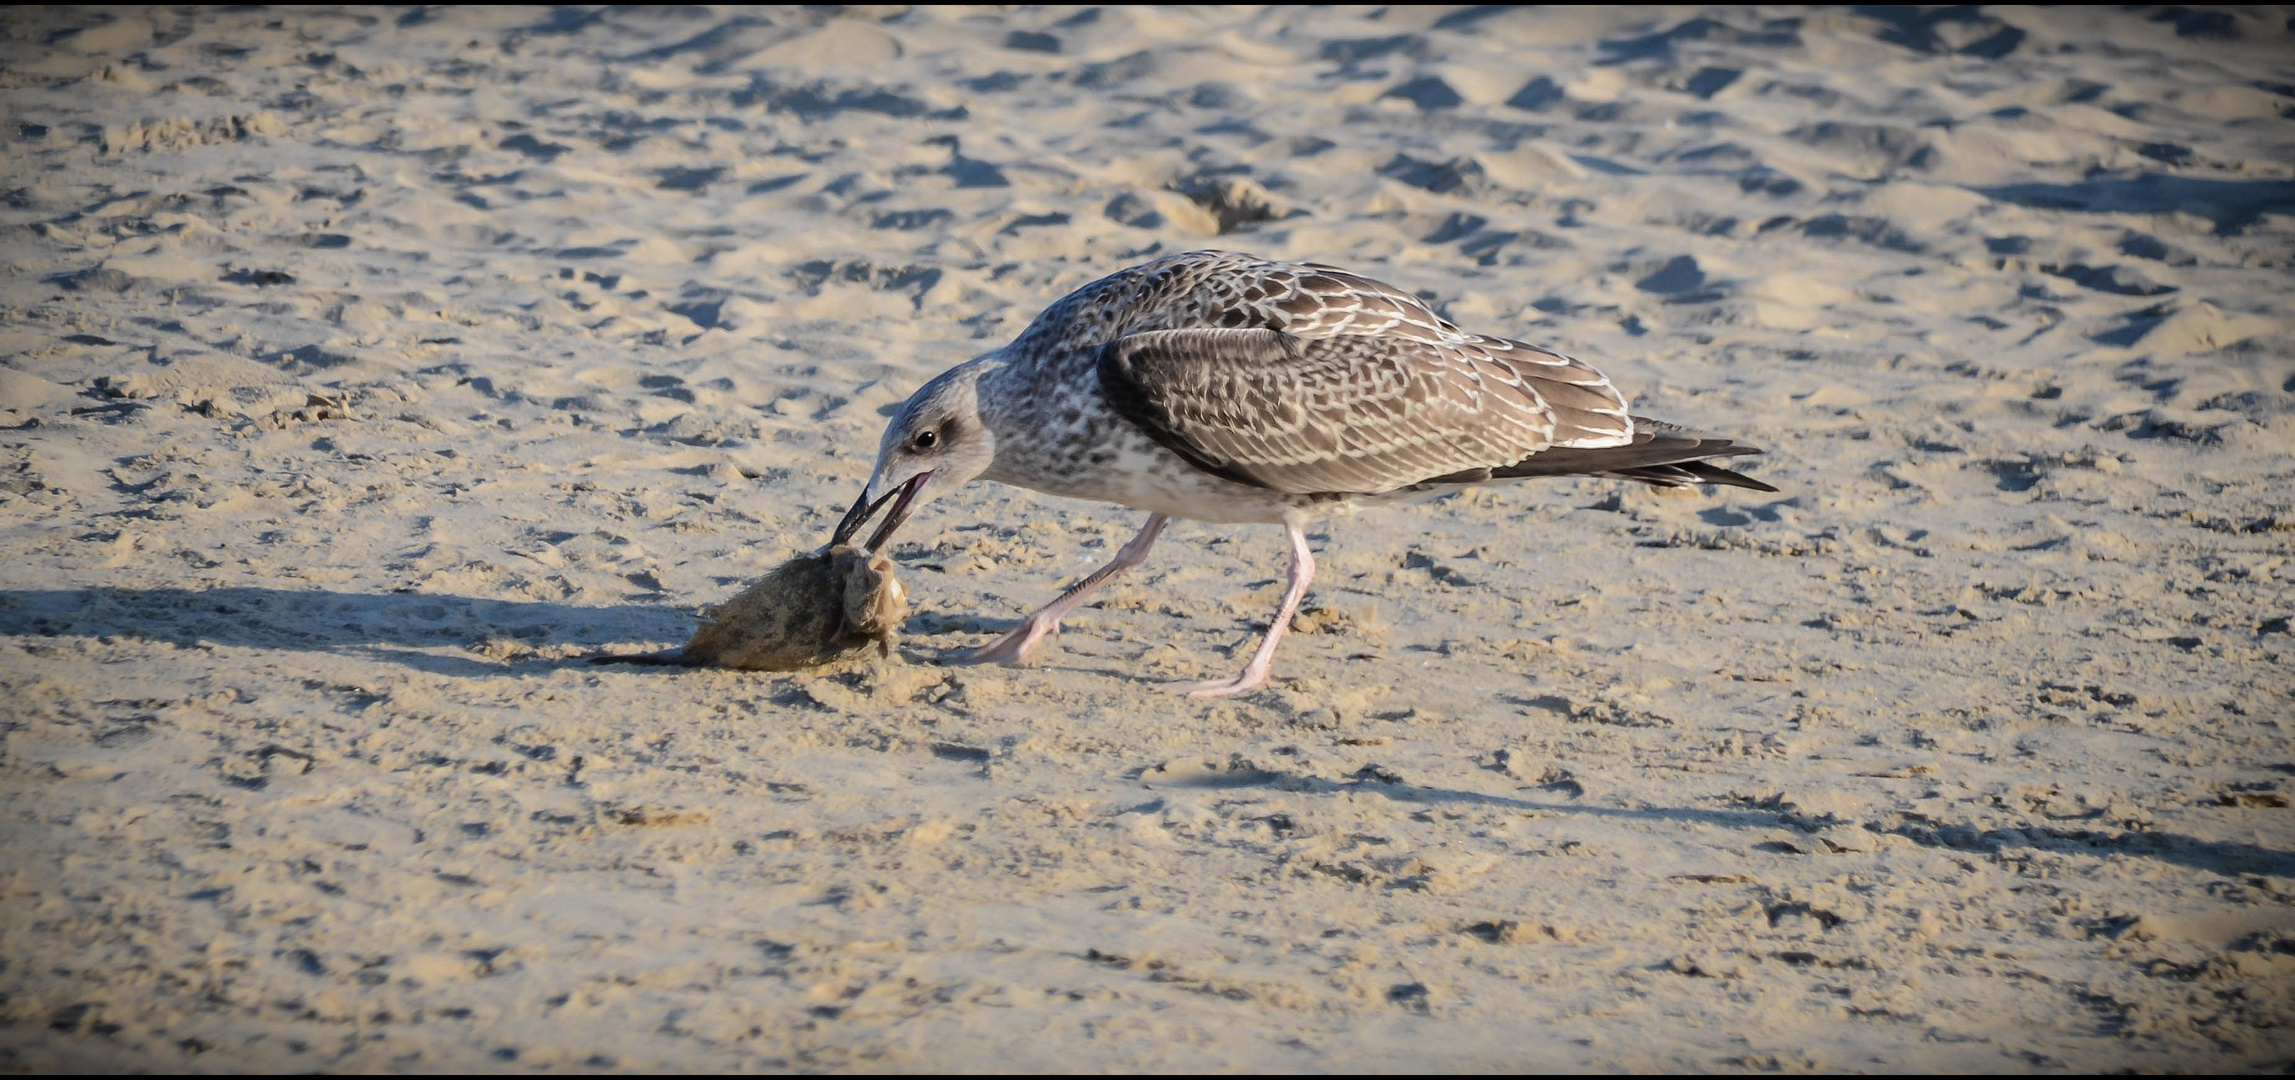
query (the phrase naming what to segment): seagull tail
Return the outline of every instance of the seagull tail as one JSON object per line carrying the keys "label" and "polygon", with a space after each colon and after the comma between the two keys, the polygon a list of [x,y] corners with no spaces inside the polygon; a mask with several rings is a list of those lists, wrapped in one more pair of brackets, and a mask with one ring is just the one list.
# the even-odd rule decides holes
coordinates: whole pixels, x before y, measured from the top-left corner
{"label": "seagull tail", "polygon": [[1737,487],[1764,492],[1779,492],[1778,488],[1737,472],[1702,461],[1691,461],[1667,465],[1610,471],[1600,474],[1607,477],[1637,481],[1661,487],[1675,487],[1702,484]]}
{"label": "seagull tail", "polygon": [[1773,493],[1778,488],[1712,463],[1712,459],[1762,454],[1766,451],[1728,437],[1693,431],[1672,424],[1635,416],[1633,441],[1625,445],[1599,448],[1555,448],[1542,451],[1512,465],[1490,471],[1493,479],[1589,475],[1637,481],[1664,488],[1703,484],[1737,487]]}

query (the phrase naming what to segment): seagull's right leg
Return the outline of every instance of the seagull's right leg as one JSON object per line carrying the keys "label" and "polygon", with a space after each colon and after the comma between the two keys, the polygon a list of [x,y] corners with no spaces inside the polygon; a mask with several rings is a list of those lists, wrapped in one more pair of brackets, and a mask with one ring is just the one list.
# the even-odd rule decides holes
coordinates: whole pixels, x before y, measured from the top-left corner
{"label": "seagull's right leg", "polygon": [[996,642],[946,658],[943,663],[964,665],[1017,663],[1022,660],[1046,637],[1057,630],[1062,619],[1095,591],[1117,576],[1142,564],[1168,519],[1168,515],[1157,513],[1151,515],[1138,534],[1120,549],[1110,562],[1061,594],[1057,599],[1029,615],[1021,625]]}
{"label": "seagull's right leg", "polygon": [[1296,521],[1286,521],[1286,528],[1293,555],[1286,591],[1275,618],[1244,671],[1232,679],[1218,680],[1176,686],[1195,698],[1214,698],[1236,696],[1252,692],[1264,686],[1270,676],[1272,660],[1277,646],[1292,621],[1315,574],[1316,564],[1301,524]]}

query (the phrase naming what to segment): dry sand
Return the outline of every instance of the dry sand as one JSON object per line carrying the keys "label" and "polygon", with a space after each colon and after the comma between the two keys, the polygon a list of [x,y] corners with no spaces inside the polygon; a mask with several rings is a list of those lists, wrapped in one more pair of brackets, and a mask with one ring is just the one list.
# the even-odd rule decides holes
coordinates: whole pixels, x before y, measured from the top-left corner
{"label": "dry sand", "polygon": [[[1462,11],[128,10],[13,9],[0,32],[0,259],[0,1067],[30,1069],[2285,1069],[2295,1060],[2294,535],[2295,46],[2284,11]],[[1284,642],[1275,689],[1236,703],[1191,703],[1158,684],[1232,673],[1273,607],[1286,555],[1276,530],[1177,525],[1146,567],[1022,669],[943,670],[933,657],[986,639],[1113,550],[1141,515],[982,485],[926,508],[895,552],[915,605],[898,663],[842,678],[586,666],[579,653],[676,646],[701,610],[825,534],[864,480],[885,410],[931,373],[1000,344],[1067,289],[1156,253],[1213,246],[1337,262],[1427,293],[1459,322],[1582,354],[1662,415],[1770,445],[1755,471],[1785,493],[1655,493],[1592,481],[1496,489],[1322,529],[1314,629]]]}

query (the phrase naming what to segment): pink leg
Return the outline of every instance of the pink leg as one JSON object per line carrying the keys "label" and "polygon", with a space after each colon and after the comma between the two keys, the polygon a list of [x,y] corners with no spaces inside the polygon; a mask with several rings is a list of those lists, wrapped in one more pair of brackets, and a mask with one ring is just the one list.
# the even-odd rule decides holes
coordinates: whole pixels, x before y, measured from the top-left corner
{"label": "pink leg", "polygon": [[991,663],[1008,664],[1020,662],[1045,638],[1057,630],[1062,619],[1095,591],[1117,576],[1142,564],[1168,519],[1167,514],[1152,514],[1135,538],[1124,545],[1110,562],[1064,592],[1052,602],[1028,616],[1021,625],[996,642],[946,658],[943,663],[966,665]]}
{"label": "pink leg", "polygon": [[1204,698],[1242,695],[1262,687],[1268,679],[1275,650],[1293,618],[1315,573],[1315,562],[1302,528],[1298,523],[1286,523],[1294,561],[1290,569],[1287,590],[1275,619],[1245,670],[1235,678],[1181,685],[1191,697]]}

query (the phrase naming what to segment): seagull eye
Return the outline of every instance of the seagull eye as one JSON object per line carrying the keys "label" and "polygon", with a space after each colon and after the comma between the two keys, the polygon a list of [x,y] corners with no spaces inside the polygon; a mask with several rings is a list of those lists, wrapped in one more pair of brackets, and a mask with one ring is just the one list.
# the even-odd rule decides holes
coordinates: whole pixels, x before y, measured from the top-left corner
{"label": "seagull eye", "polygon": [[928,450],[934,447],[939,439],[935,431],[928,430],[918,433],[913,440],[913,445],[919,450]]}

